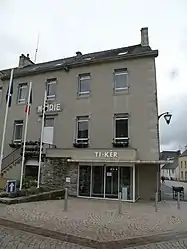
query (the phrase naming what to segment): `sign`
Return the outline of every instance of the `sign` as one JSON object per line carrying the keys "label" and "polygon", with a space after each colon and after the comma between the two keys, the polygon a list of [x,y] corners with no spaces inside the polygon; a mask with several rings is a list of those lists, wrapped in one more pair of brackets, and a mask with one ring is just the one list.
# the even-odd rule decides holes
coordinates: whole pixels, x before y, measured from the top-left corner
{"label": "sign", "polygon": [[[46,105],[47,109],[46,112],[61,112],[62,111],[61,106],[61,104],[59,103],[51,103]],[[37,111],[38,113],[42,113],[43,106],[42,105],[37,107]]]}
{"label": "sign", "polygon": [[70,177],[66,177],[66,183],[70,183]]}
{"label": "sign", "polygon": [[99,152],[95,152],[95,157],[96,157],[99,158],[97,157],[111,158],[118,158],[118,152],[114,152],[111,150],[109,151],[101,152],[97,151]]}
{"label": "sign", "polygon": [[112,172],[107,172],[107,176],[112,176]]}
{"label": "sign", "polygon": [[11,192],[15,192],[16,190],[16,180],[7,180],[7,187],[6,192],[10,193]]}

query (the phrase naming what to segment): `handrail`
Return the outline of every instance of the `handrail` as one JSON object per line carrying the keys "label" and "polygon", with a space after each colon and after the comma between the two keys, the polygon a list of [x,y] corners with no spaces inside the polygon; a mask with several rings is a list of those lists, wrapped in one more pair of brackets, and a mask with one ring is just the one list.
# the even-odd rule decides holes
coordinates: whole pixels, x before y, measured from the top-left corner
{"label": "handrail", "polygon": [[21,156],[20,156],[6,166],[2,169],[2,172],[6,170],[10,165],[21,158]]}
{"label": "handrail", "polygon": [[3,158],[3,160],[10,156],[11,155],[19,149],[21,149],[19,148],[21,147],[17,148],[14,150],[9,154]]}

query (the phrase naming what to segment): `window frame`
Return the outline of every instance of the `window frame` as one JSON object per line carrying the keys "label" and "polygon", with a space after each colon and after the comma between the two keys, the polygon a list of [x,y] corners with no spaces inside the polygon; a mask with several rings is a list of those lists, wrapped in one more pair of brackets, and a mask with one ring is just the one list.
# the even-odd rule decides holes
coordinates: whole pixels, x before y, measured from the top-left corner
{"label": "window frame", "polygon": [[[129,74],[127,68],[122,68],[120,69],[115,69],[113,75],[114,73],[114,92],[116,93],[121,92],[125,92],[129,91],[129,84],[128,80],[129,82],[128,76]],[[127,82],[126,85],[127,85],[126,87],[122,87],[118,88],[115,86],[117,85],[116,82],[116,76],[118,75],[126,75]]]}
{"label": "window frame", "polygon": [[[46,90],[47,94],[46,99],[50,101],[51,100],[56,100],[56,92],[57,78],[49,78],[51,79],[47,79],[46,84]],[[49,86],[51,85],[55,85],[55,94],[51,95],[48,95],[49,91]]]}
{"label": "window frame", "polygon": [[18,86],[17,102],[19,104],[25,104],[26,102],[27,96],[27,92],[25,98],[26,99],[21,99],[20,97],[21,89],[26,88],[26,92],[28,89],[28,83],[20,83]]}
{"label": "window frame", "polygon": [[[90,96],[91,90],[91,77],[91,73],[82,73],[84,74],[79,74],[78,77],[78,95],[79,97],[84,96]],[[87,81],[89,78],[89,85],[90,83],[89,88],[90,90],[88,91],[81,92],[81,82],[86,79]]]}
{"label": "window frame", "polygon": [[[77,116],[76,119],[76,131],[75,135],[76,133],[76,137],[75,139],[76,143],[86,143],[86,144],[88,143],[90,139],[89,138],[89,124],[90,126],[89,121],[89,116]],[[86,138],[78,138],[78,134],[79,130],[78,131],[79,123],[81,122],[85,122],[85,120],[88,124],[88,137]]]}
{"label": "window frame", "polygon": [[[23,120],[15,120],[14,123],[13,137],[13,141],[14,143],[18,143],[22,142],[23,136],[23,131],[24,125]],[[18,126],[22,126],[22,134],[21,139],[15,139],[16,131],[16,127]]]}
{"label": "window frame", "polygon": [[0,107],[2,103],[3,93],[3,88],[4,87],[0,86]]}
{"label": "window frame", "polygon": [[[123,114],[125,115],[115,115],[114,118],[114,140],[115,142],[119,142],[124,141],[124,142],[129,140],[129,118],[128,114]],[[116,133],[117,126],[116,123],[117,120],[127,120],[127,125],[128,129],[127,127],[128,131],[127,129],[128,136],[126,137],[122,137],[120,138],[116,136],[117,131]]]}

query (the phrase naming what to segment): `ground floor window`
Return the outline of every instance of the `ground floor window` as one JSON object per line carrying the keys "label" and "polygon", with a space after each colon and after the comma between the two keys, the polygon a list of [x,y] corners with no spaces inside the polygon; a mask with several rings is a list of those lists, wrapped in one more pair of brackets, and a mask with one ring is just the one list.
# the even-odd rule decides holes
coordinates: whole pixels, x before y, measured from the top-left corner
{"label": "ground floor window", "polygon": [[93,197],[104,198],[117,199],[120,191],[122,194],[122,200],[133,200],[133,170],[136,170],[131,166],[127,167],[121,166],[97,166],[83,165],[79,165],[79,180],[78,195],[81,196]]}

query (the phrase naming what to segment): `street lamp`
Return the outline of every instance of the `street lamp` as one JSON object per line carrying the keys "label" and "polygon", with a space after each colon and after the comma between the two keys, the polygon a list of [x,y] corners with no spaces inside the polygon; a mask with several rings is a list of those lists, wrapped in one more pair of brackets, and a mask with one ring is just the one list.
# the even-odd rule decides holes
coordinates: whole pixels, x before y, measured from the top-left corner
{"label": "street lamp", "polygon": [[161,113],[158,117],[158,121],[163,115],[164,117],[164,118],[167,124],[169,125],[171,120],[172,114],[168,112],[163,112],[165,113]]}

